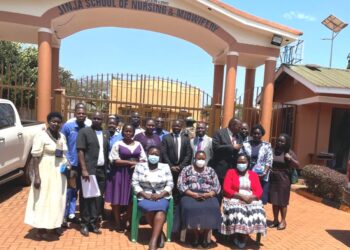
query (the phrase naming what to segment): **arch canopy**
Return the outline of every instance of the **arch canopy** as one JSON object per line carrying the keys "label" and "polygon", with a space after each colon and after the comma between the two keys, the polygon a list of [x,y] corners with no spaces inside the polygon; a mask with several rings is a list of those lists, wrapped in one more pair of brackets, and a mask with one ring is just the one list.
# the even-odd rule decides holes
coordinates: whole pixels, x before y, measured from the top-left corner
{"label": "arch canopy", "polygon": [[82,30],[100,27],[117,27],[147,30],[170,35],[185,40],[198,46],[208,53],[213,58],[213,62],[219,64],[226,64],[226,54],[231,51],[239,52],[239,65],[251,68],[257,67],[263,64],[268,57],[278,57],[280,47],[271,45],[272,35],[283,37],[282,46],[298,39],[302,32],[251,15],[236,9],[217,0],[79,0],[67,1],[61,0],[53,1],[31,0],[2,0],[0,4],[0,39],[28,43],[36,44],[38,40],[38,29],[45,28],[52,31],[53,35],[52,45],[58,47],[61,40]]}

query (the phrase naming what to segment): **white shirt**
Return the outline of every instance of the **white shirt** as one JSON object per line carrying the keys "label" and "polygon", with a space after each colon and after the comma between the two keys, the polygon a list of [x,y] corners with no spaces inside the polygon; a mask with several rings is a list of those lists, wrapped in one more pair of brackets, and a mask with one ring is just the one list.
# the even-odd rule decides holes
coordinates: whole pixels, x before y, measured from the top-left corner
{"label": "white shirt", "polygon": [[[85,126],[90,127],[91,127],[92,123],[92,121],[88,118],[86,118],[84,122]],[[67,122],[68,123],[69,122],[76,121],[76,117],[72,117],[74,118],[70,118]]]}
{"label": "white shirt", "polygon": [[134,138],[137,134],[145,132],[145,130],[139,126],[139,127],[135,129],[135,131]]}
{"label": "white shirt", "polygon": [[[230,129],[228,127],[227,129],[228,133],[231,141],[231,143],[234,136]],[[237,139],[236,136],[235,138]],[[233,143],[232,142],[232,144],[233,144]]]}
{"label": "white shirt", "polygon": [[102,131],[98,131],[96,130],[95,132],[97,136],[100,148],[99,146],[99,154],[97,164],[97,166],[103,166],[105,162],[104,154],[103,141],[103,133]]}
{"label": "white shirt", "polygon": [[[179,133],[177,139],[178,143],[178,147],[177,150],[178,154],[176,155],[178,155],[178,159],[177,160],[181,159],[180,158],[181,146],[181,137]],[[175,145],[175,134],[173,134],[174,143]]]}

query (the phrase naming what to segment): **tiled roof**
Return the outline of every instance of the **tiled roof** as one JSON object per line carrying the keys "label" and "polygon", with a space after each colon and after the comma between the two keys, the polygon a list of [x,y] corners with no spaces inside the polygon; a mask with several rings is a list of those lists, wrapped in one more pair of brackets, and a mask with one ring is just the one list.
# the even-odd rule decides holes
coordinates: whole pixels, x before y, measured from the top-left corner
{"label": "tiled roof", "polygon": [[346,88],[346,89],[350,88],[350,69],[340,69],[323,67],[316,65],[283,65],[291,70],[314,85],[318,87],[325,88]]}

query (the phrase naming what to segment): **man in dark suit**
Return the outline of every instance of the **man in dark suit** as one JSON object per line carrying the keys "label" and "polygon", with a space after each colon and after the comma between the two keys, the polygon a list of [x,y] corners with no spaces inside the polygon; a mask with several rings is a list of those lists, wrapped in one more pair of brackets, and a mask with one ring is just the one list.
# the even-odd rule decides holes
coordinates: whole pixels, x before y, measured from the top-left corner
{"label": "man in dark suit", "polygon": [[[163,138],[161,146],[161,154],[162,162],[166,163],[170,166],[172,174],[174,179],[174,183],[177,183],[177,179],[180,172],[184,167],[191,164],[192,155],[192,151],[189,138],[186,136],[180,134],[182,127],[182,122],[179,120],[175,120],[172,124],[172,133],[165,135]],[[176,185],[174,185],[173,193],[176,200],[178,195]]]}
{"label": "man in dark suit", "polygon": [[243,143],[243,139],[240,134],[242,122],[239,119],[233,118],[229,122],[228,127],[218,130],[214,135],[212,141],[212,145],[214,154],[212,167],[213,167],[218,176],[220,184],[222,185],[225,176],[228,169],[235,167],[237,160],[238,154],[240,151]]}
{"label": "man in dark suit", "polygon": [[102,121],[103,117],[101,112],[94,112],[92,120],[92,126],[81,129],[78,134],[76,145],[78,151],[79,167],[79,173],[82,179],[81,181],[91,181],[91,175],[95,175],[101,194],[99,197],[91,198],[84,198],[84,197],[80,186],[80,200],[81,229],[80,231],[83,236],[88,236],[90,231],[100,235],[101,231],[96,226],[96,224],[98,217],[102,216],[104,204],[103,193],[105,189],[106,169],[108,163],[109,135],[104,131],[102,131]]}

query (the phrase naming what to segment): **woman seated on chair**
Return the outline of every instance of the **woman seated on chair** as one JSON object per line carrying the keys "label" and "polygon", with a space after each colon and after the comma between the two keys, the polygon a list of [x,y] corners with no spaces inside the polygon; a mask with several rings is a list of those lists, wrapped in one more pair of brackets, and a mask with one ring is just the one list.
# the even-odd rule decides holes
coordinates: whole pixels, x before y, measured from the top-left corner
{"label": "woman seated on chair", "polygon": [[237,161],[237,165],[236,169],[230,169],[225,176],[223,187],[224,196],[223,203],[223,221],[221,227],[221,233],[225,235],[235,234],[234,240],[234,244],[240,248],[244,248],[249,234],[257,233],[258,234],[266,234],[266,217],[263,205],[260,199],[263,193],[261,185],[259,180],[259,176],[254,172],[248,169],[249,163],[249,159],[245,154],[240,154]]}
{"label": "woman seated on chair", "polygon": [[157,242],[159,237],[159,242],[158,247],[163,247],[164,245],[165,237],[162,230],[166,217],[166,212],[169,205],[169,198],[171,198],[171,192],[173,188],[173,178],[168,164],[159,163],[160,150],[152,145],[148,150],[147,154],[148,156],[148,162],[137,164],[132,177],[132,186],[138,198],[138,207],[145,213],[147,222],[152,226],[152,235],[149,244],[149,249],[153,250],[157,249]]}
{"label": "woman seated on chair", "polygon": [[204,151],[197,151],[193,160],[193,164],[184,168],[181,172],[179,176],[177,185],[179,192],[183,195],[180,202],[180,210],[177,214],[176,212],[175,223],[180,222],[181,226],[181,229],[192,229],[194,232],[194,238],[192,244],[193,247],[197,248],[200,242],[205,249],[209,244],[208,239],[208,234],[211,229],[219,229],[220,227],[221,219],[220,206],[216,196],[220,191],[221,188],[215,171],[210,167],[206,165],[206,155]]}

